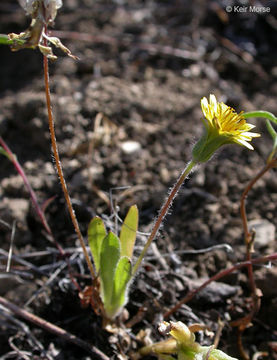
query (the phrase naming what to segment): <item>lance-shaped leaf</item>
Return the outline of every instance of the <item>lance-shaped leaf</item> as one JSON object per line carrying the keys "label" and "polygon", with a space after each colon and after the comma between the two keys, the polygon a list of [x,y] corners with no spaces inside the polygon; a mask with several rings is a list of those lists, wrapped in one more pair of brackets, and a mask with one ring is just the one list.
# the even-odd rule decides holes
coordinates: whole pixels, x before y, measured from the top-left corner
{"label": "lance-shaped leaf", "polygon": [[131,277],[132,268],[130,259],[126,257],[121,257],[117,265],[114,277],[113,291],[110,305],[107,304],[107,308],[106,311],[110,318],[115,317],[120,311],[127,301],[127,287]]}
{"label": "lance-shaped leaf", "polygon": [[131,206],[126,216],[120,232],[121,252],[121,256],[126,256],[131,259],[132,259],[133,251],[136,238],[136,235],[138,227],[138,209],[136,205],[132,205],[134,206]]}
{"label": "lance-shaped leaf", "polygon": [[104,305],[106,311],[107,305],[111,303],[111,301],[113,290],[114,278],[116,267],[120,257],[120,244],[119,240],[117,236],[111,232],[104,238],[100,252],[100,271],[101,291],[101,295]]}
{"label": "lance-shaped leaf", "polygon": [[8,154],[4,149],[4,148],[0,146],[0,154],[1,154],[5,156],[9,159],[10,159]]}
{"label": "lance-shaped leaf", "polygon": [[[0,44],[3,45],[12,45],[13,43],[12,39],[11,41],[8,35],[4,34],[0,34]],[[20,40],[16,40],[21,44],[25,43],[23,42],[25,41],[18,39]]]}
{"label": "lance-shaped leaf", "polygon": [[88,228],[88,241],[93,258],[97,274],[98,273],[100,269],[100,252],[102,245],[102,243],[106,235],[106,231],[105,226],[101,218],[97,217],[94,217],[91,221]]}

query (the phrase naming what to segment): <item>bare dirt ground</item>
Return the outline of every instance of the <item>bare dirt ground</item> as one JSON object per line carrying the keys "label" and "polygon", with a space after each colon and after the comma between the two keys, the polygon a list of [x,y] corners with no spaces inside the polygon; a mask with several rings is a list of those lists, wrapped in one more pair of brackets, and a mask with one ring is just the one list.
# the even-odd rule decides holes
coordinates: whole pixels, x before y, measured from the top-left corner
{"label": "bare dirt ground", "polygon": [[[137,203],[140,213],[140,231],[148,232],[167,192],[181,170],[190,159],[192,146],[202,133],[200,99],[212,93],[239,112],[263,109],[277,114],[276,92],[277,62],[277,2],[263,1],[271,10],[267,14],[226,12],[224,1],[151,0],[112,1],[68,0],[60,10],[53,30],[80,60],[75,62],[57,50],[58,60],[50,65],[50,77],[57,136],[65,175],[82,231],[85,235],[89,221],[96,214],[103,217],[109,227],[114,228],[114,214],[104,198],[111,196],[122,218],[130,205]],[[198,168],[186,183],[175,202],[158,238],[146,257],[143,268],[132,285],[127,309],[131,320],[143,307],[143,315],[133,327],[128,329],[129,337],[112,335],[101,329],[101,320],[90,309],[81,309],[77,291],[70,280],[66,264],[49,241],[31,205],[28,193],[13,166],[5,157],[1,157],[0,188],[0,233],[1,249],[9,251],[12,223],[16,222],[13,253],[34,265],[32,269],[13,260],[11,276],[5,273],[7,256],[1,252],[0,295],[73,333],[96,346],[111,359],[127,356],[142,344],[134,340],[139,331],[149,329],[153,340],[160,340],[156,325],[162,320],[162,314],[193,288],[218,271],[245,259],[243,232],[239,211],[239,199],[247,184],[263,166],[271,149],[271,141],[262,119],[252,119],[262,137],[253,141],[255,152],[236,146],[226,146],[208,163]],[[2,46],[0,61],[0,133],[17,157],[24,169],[41,204],[51,199],[45,213],[57,241],[68,253],[79,284],[83,289],[89,282],[88,272],[67,212],[51,154],[44,91],[42,57],[38,51],[25,50],[15,53]],[[189,324],[197,322],[207,325],[216,333],[219,318],[226,323],[218,347],[239,359],[235,330],[228,323],[250,313],[251,303],[246,270],[240,270],[205,289],[170,318]],[[21,359],[23,351],[28,359],[92,359],[96,357],[22,320],[10,316],[0,307],[0,359]],[[277,269],[273,263],[271,267],[255,266],[255,279],[263,294],[259,313],[255,315],[252,326],[243,333],[243,344],[251,356],[260,351],[268,351],[267,359],[277,359]],[[247,215],[249,220],[267,220],[265,231],[257,239],[254,257],[276,252],[275,228],[277,224],[276,210],[277,192],[276,170],[271,170],[254,186],[247,199]],[[3,0],[0,5],[0,33],[20,32],[28,27],[29,21],[16,1]],[[177,254],[181,250],[198,250],[225,243],[233,250],[227,253],[226,247],[202,254]],[[212,344],[212,339],[203,335],[199,339],[204,344]],[[145,236],[139,236],[139,248],[145,240]],[[229,1],[232,6],[242,4]],[[19,349],[19,355],[11,345]]]}

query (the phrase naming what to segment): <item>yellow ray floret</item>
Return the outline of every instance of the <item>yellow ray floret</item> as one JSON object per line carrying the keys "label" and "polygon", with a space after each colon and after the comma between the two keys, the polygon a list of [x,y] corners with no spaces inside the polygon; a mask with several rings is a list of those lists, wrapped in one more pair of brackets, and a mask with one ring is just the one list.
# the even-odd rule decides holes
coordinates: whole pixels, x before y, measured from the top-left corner
{"label": "yellow ray floret", "polygon": [[205,97],[201,99],[201,103],[202,111],[206,119],[205,125],[208,127],[208,131],[215,133],[216,132],[220,135],[226,136],[229,143],[237,143],[246,147],[252,150],[254,149],[252,145],[248,143],[250,142],[254,136],[259,138],[260,134],[251,132],[248,131],[252,129],[256,126],[247,123],[243,116],[243,111],[238,114],[233,109],[222,102],[221,103],[217,102],[215,95],[211,94],[208,102],[207,98]]}

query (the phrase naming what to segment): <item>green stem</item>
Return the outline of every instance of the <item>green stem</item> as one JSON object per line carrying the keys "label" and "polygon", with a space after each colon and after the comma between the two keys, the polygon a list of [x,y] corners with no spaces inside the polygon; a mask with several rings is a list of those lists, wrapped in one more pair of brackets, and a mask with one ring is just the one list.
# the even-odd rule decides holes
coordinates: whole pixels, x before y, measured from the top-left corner
{"label": "green stem", "polygon": [[267,129],[271,136],[273,140],[273,144],[271,152],[268,157],[267,162],[268,163],[270,163],[274,157],[277,149],[277,134],[275,130],[271,124],[270,120],[267,119],[266,122]]}
{"label": "green stem", "polygon": [[184,181],[189,174],[197,163],[193,162],[195,161],[190,161],[182,172],[179,178],[176,183],[171,190],[165,202],[162,206],[158,216],[155,222],[150,235],[138,259],[133,268],[132,275],[134,276],[138,269],[150,245],[155,238],[158,232],[160,227],[163,220],[167,214],[169,209],[172,204],[174,199],[182,185]]}
{"label": "green stem", "polygon": [[270,122],[271,121],[277,124],[277,118],[273,113],[265,111],[254,111],[252,112],[247,112],[243,114],[244,118],[246,119],[252,117],[259,117],[267,119],[266,124],[268,131],[272,137],[273,139],[273,146],[271,152],[268,157],[267,162],[268,163],[272,160],[275,155],[277,147],[277,136],[276,132],[272,126]]}
{"label": "green stem", "polygon": [[252,117],[260,117],[265,118],[271,121],[272,121],[277,124],[277,119],[273,113],[265,111],[254,111],[250,112],[247,112],[243,114],[244,118],[246,119]]}

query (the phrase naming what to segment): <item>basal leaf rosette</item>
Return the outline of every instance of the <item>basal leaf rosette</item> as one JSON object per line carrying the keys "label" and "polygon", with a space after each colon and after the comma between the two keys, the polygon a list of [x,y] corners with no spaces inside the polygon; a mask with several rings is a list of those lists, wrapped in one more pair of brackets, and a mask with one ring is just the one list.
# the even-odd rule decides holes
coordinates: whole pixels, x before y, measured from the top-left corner
{"label": "basal leaf rosette", "polygon": [[119,315],[128,299],[128,292],[130,283],[132,279],[132,261],[133,253],[138,227],[138,218],[139,216],[137,206],[133,205],[130,208],[124,220],[119,237],[111,231],[107,233],[103,220],[98,217],[94,217],[91,221],[88,228],[88,240],[94,262],[96,272],[100,281],[100,295],[104,308],[103,316],[108,320],[112,320]]}
{"label": "basal leaf rosette", "polygon": [[205,97],[201,99],[201,106],[204,117],[203,122],[205,126],[205,133],[195,145],[193,149],[193,161],[196,163],[202,163],[208,161],[218,148],[226,144],[230,144],[235,143],[253,150],[253,146],[249,142],[255,137],[259,137],[261,134],[250,132],[255,126],[246,122],[242,112],[236,113],[234,109],[221,102],[217,102],[215,95],[211,94],[209,100]]}

